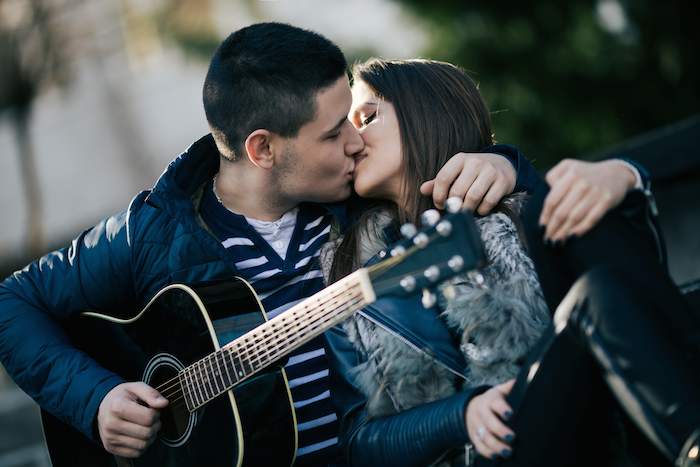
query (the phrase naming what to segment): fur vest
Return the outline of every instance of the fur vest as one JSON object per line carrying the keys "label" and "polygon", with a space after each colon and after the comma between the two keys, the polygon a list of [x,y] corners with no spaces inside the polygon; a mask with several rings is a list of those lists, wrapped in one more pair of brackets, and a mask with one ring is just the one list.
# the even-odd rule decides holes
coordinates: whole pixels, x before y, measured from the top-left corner
{"label": "fur vest", "polygon": [[[456,381],[455,375],[431,357],[411,347],[381,327],[358,314],[345,321],[342,325],[355,348],[360,354],[362,363],[353,370],[352,376],[367,398],[367,413],[370,418],[397,413],[415,406],[450,396],[463,387],[498,384],[516,376],[521,361],[542,334],[551,318],[542,294],[532,260],[525,253],[514,222],[504,213],[497,213],[476,219],[484,245],[488,263],[481,271],[478,279],[473,275],[458,276],[440,286],[436,319],[441,319],[459,337],[460,349],[468,365],[467,380]],[[382,231],[391,221],[389,214],[381,211],[371,216],[360,235],[361,265],[385,246]],[[322,269],[327,280],[338,240],[325,244],[321,252]],[[513,195],[504,200],[511,210],[518,213],[526,195]]]}

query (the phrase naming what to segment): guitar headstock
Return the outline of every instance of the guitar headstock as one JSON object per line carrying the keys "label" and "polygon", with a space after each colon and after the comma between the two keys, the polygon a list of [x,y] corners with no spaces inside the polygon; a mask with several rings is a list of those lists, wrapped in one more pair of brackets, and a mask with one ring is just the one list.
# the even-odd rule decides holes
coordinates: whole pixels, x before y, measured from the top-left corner
{"label": "guitar headstock", "polygon": [[[448,211],[442,218],[437,210],[426,211],[421,218],[424,227],[420,230],[410,224],[405,224],[401,228],[403,239],[379,253],[382,261],[367,268],[375,293],[378,297],[387,295],[402,296],[414,294],[433,287],[439,283],[457,274],[464,273],[482,266],[486,260],[480,235],[471,212],[461,209],[461,200],[448,200]],[[426,305],[431,305],[428,297]]]}

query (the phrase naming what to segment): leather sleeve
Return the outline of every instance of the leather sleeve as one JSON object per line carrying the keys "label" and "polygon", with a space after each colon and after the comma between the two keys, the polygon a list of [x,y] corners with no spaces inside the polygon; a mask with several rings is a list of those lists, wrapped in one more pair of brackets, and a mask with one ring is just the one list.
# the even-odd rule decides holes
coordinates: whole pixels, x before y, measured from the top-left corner
{"label": "leather sleeve", "polygon": [[501,155],[509,160],[514,167],[516,172],[516,184],[513,192],[523,192],[532,193],[540,185],[545,183],[543,178],[535,168],[518,148],[514,146],[505,144],[496,144],[485,148],[480,152],[489,152]]}
{"label": "leather sleeve", "polygon": [[326,333],[331,375],[331,393],[340,421],[339,443],[348,465],[355,466],[379,465],[386,466],[425,466],[437,460],[448,451],[461,448],[469,441],[464,418],[467,405],[471,398],[489,389],[485,386],[462,391],[450,397],[413,408],[397,414],[369,420],[365,408],[366,398],[351,378],[351,369],[357,365],[362,357],[354,348],[347,338],[342,328],[338,326]]}

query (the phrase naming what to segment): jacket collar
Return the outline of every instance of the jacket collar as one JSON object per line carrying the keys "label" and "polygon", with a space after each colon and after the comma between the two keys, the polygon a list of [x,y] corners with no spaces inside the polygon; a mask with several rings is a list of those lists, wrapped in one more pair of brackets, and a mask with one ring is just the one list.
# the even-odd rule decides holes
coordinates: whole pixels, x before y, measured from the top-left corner
{"label": "jacket collar", "polygon": [[164,209],[175,217],[180,217],[183,212],[191,213],[194,209],[192,202],[193,195],[207,182],[213,177],[218,170],[219,164],[219,153],[211,134],[207,134],[192,144],[189,148],[170,163],[159,178],[147,199],[148,202]]}
{"label": "jacket collar", "polygon": [[[193,199],[206,183],[210,181],[219,170],[219,153],[212,135],[207,134],[195,142],[183,153],[171,162],[160,176],[146,200],[150,204],[155,205],[167,211],[174,217],[180,219],[184,217],[193,218],[195,213]],[[350,200],[341,202],[321,204],[337,221],[341,230],[345,230],[351,221],[352,213],[360,210],[363,203],[357,196],[353,196]]]}

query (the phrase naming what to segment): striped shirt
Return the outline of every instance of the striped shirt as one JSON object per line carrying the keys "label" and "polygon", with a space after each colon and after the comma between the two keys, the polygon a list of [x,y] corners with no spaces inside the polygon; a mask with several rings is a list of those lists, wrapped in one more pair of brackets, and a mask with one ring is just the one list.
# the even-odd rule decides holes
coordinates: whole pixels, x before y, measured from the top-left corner
{"label": "striped shirt", "polygon": [[[269,318],[274,317],[325,287],[318,259],[320,248],[329,238],[332,215],[321,206],[304,204],[275,223],[250,220],[227,209],[219,202],[210,184],[205,191],[200,208],[202,217],[212,231],[233,255],[238,275],[250,282],[260,298]],[[337,446],[338,418],[330,399],[328,363],[323,337],[320,336],[305,344],[290,354],[285,368],[296,414],[298,435],[297,466],[319,466],[337,462],[340,454]],[[284,243],[288,244],[284,253]]]}

